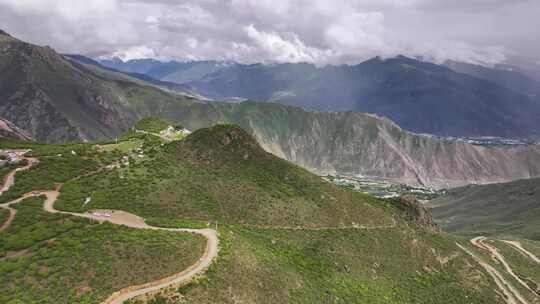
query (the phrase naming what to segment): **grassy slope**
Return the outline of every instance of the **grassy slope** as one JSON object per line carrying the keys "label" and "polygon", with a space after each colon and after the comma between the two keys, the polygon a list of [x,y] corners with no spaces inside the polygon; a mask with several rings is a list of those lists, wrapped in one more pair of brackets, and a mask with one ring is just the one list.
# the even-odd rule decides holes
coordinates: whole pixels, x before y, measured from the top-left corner
{"label": "grassy slope", "polygon": [[[274,226],[334,227],[349,226],[354,223],[367,226],[387,225],[398,212],[389,203],[338,188],[298,167],[267,154],[243,130],[230,126],[217,126],[210,129],[199,130],[182,141],[168,144],[161,149],[147,147],[149,158],[115,172],[104,172],[99,175],[67,183],[56,207],[76,211],[94,208],[114,208],[127,210],[152,219],[152,223],[167,225],[184,225],[203,226],[208,222],[219,222],[221,249],[218,263],[214,264],[204,280],[181,288],[177,291],[191,303],[233,303],[238,300],[250,303],[311,303],[323,301],[330,303],[463,303],[466,298],[469,303],[498,303],[502,300],[494,293],[489,278],[455,247],[452,238],[427,234],[413,227],[398,216],[396,228],[375,230],[299,231],[255,228],[254,225]],[[92,200],[85,208],[81,204],[86,196],[92,196]],[[444,257],[457,256],[444,264]]]}
{"label": "grassy slope", "polygon": [[34,149],[29,155],[39,157],[39,163],[29,170],[19,172],[16,177],[16,183],[0,197],[0,202],[7,202],[19,197],[23,194],[36,189],[44,190],[54,188],[55,184],[65,182],[81,175],[95,171],[111,161],[115,157],[115,153],[96,154],[94,148],[90,145],[61,145],[57,146],[28,143],[29,144],[6,141],[0,141],[0,147],[4,148],[21,147]]}
{"label": "grassy slope", "polygon": [[26,162],[22,161],[24,162],[12,163],[5,164],[2,166],[0,166],[0,180],[1,178],[0,184],[4,183],[3,182],[3,177],[7,175],[9,172],[18,167],[22,167],[22,166],[26,165]]}
{"label": "grassy slope", "polygon": [[46,213],[41,209],[42,199],[30,198],[16,206],[18,213],[12,224],[4,233],[0,234],[0,256],[13,252],[21,252],[22,256],[0,260],[0,303],[98,303],[115,291],[129,285],[140,284],[177,272],[194,263],[204,251],[205,242],[202,238],[193,235],[130,229],[110,224],[100,224],[86,220],[64,215]]}
{"label": "grassy slope", "polygon": [[[509,245],[500,241],[495,242],[495,244],[500,251],[516,272],[520,277],[529,278],[537,283],[535,284],[540,284],[540,268],[537,263],[536,263],[529,258],[524,256],[519,252]],[[519,240],[522,244],[524,248],[528,250],[532,253],[538,255],[540,252],[540,242]]]}
{"label": "grassy slope", "polygon": [[[524,256],[509,245],[498,240],[495,244],[507,261],[513,268],[520,277],[529,278],[533,280],[538,284],[540,284],[540,268],[537,263],[536,263],[527,257]],[[540,252],[540,242],[534,242],[524,243],[521,241],[523,246],[532,253],[536,252]]]}
{"label": "grassy slope", "polygon": [[[146,217],[199,219],[258,225],[285,226],[349,226],[356,224],[370,226],[392,223],[391,214],[373,205],[382,205],[379,201],[362,194],[341,190],[307,171],[262,151],[254,140],[242,130],[225,126],[217,126],[211,129],[201,129],[186,140],[166,145],[163,153],[157,152],[154,157],[119,171],[103,172],[97,175],[67,183],[57,206],[74,211],[80,211],[98,208],[114,208],[128,210]],[[80,203],[88,196],[92,196],[92,202],[84,207]],[[221,140],[231,140],[230,145],[224,145]],[[236,138],[227,139],[229,135]]]}
{"label": "grassy slope", "polygon": [[0,226],[6,221],[9,215],[9,211],[4,209],[0,209]]}
{"label": "grassy slope", "polygon": [[158,133],[166,128],[171,125],[171,124],[163,120],[154,118],[147,118],[140,120],[135,126],[136,129],[151,132]]}
{"label": "grassy slope", "polygon": [[[191,286],[181,290],[190,303],[234,303],[238,302],[253,303],[462,303],[467,298],[469,303],[496,303],[481,272],[469,265],[460,257],[444,265],[437,262],[436,255],[449,256],[455,250],[449,242],[402,227],[403,234],[394,230],[361,232],[352,230],[344,231],[291,231],[226,228],[222,229],[224,248],[219,262],[201,284]],[[432,253],[431,248],[436,249],[437,255]]]}
{"label": "grassy slope", "polygon": [[434,207],[433,212],[435,219],[448,231],[470,234],[509,234],[535,240],[540,240],[540,206],[537,201],[540,194],[540,179],[528,179],[508,183],[477,186],[469,186],[451,190],[447,195],[433,200],[429,204]]}
{"label": "grassy slope", "polygon": [[[537,286],[540,277],[538,277],[538,266],[501,241],[501,239],[517,239],[513,237],[509,236],[502,238],[488,238],[487,242],[496,248],[503,256],[505,260],[519,277],[526,282],[528,281],[534,284],[530,286]],[[485,262],[489,264],[499,272],[529,303],[537,303],[540,299],[537,294],[534,293],[522,286],[513,276],[509,274],[504,266],[488,252],[472,245],[464,238],[461,243],[474,253]],[[518,239],[527,249],[538,249],[538,242],[522,240]],[[529,251],[534,252],[534,250]]]}

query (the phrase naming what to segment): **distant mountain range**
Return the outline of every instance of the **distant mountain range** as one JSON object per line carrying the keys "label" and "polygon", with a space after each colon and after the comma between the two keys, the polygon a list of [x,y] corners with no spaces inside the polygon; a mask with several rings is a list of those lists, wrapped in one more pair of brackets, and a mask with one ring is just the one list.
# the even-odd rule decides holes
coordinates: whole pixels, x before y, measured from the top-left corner
{"label": "distant mountain range", "polygon": [[540,134],[540,86],[538,81],[521,73],[499,68],[487,68],[463,63],[449,62],[444,66],[400,56],[390,59],[375,58],[353,66],[348,65],[319,67],[309,64],[258,64],[246,65],[211,61],[193,62],[163,62],[147,59],[124,62],[119,60],[101,61],[104,65],[125,71],[142,73],[160,79],[184,84],[192,90],[216,100],[245,99],[260,101],[272,101],[318,111],[356,111],[372,113],[390,118],[403,128],[409,131],[447,136],[496,136],[510,138],[537,138]]}
{"label": "distant mountain range", "polygon": [[174,61],[164,62],[153,59],[138,59],[130,60],[125,62],[118,58],[114,58],[109,60],[97,60],[103,66],[127,73],[134,73],[146,75],[156,79],[177,83],[186,83],[199,80],[210,74],[227,67],[237,64],[217,61],[200,61],[180,62]]}
{"label": "distant mountain range", "polygon": [[537,80],[522,73],[508,67],[504,69],[502,66],[490,68],[478,65],[452,61],[448,61],[444,64],[451,69],[457,72],[469,75],[492,82],[500,86],[528,96],[532,98],[540,101],[540,82]]}
{"label": "distant mountain range", "polygon": [[[101,66],[81,56],[62,56],[50,49],[26,43],[6,35],[0,35],[0,116],[29,133],[37,140],[48,142],[91,141],[115,138],[134,125],[139,119],[150,116],[163,118],[194,130],[220,123],[234,123],[249,131],[267,151],[316,172],[377,176],[417,185],[444,187],[469,183],[503,182],[516,179],[540,176],[540,146],[488,147],[418,135],[405,131],[389,120],[366,114],[354,112],[310,112],[300,108],[273,103],[248,102],[236,103],[208,102],[189,93],[167,88],[158,81],[151,82]],[[295,68],[311,68],[307,65],[294,65]]]}

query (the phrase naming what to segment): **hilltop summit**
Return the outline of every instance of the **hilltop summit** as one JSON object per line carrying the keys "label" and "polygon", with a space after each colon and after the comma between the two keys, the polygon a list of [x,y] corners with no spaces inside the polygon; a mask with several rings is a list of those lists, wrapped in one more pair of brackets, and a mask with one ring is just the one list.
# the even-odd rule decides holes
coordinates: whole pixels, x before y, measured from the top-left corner
{"label": "hilltop summit", "polygon": [[196,160],[202,160],[208,163],[221,164],[232,162],[245,161],[251,159],[261,159],[270,157],[271,155],[263,150],[256,140],[248,133],[238,125],[230,124],[223,124],[207,128],[203,128],[196,131],[182,141],[178,143],[178,148],[180,153],[180,157]]}

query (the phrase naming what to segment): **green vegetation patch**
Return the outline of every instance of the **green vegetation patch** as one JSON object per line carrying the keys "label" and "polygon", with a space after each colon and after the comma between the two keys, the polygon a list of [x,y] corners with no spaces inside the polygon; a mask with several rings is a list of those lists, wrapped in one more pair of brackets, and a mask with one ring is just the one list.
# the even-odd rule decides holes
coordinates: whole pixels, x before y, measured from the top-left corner
{"label": "green vegetation patch", "polygon": [[4,209],[0,209],[0,226],[2,226],[2,225],[7,219],[10,213],[8,210]]}
{"label": "green vegetation patch", "polygon": [[132,229],[112,224],[102,224],[66,215],[45,213],[41,207],[42,199],[30,198],[17,205],[18,212],[11,226],[0,234],[1,254],[5,257],[0,259],[0,302],[8,304],[25,303],[99,303],[115,291],[127,286],[141,284],[161,278],[183,270],[197,261],[205,250],[206,240],[202,237],[190,234]]}
{"label": "green vegetation patch", "polygon": [[[147,218],[176,219],[187,219],[209,222],[217,221],[232,224],[276,226],[336,227],[362,225],[367,227],[392,224],[392,211],[382,209],[387,203],[362,194],[341,189],[299,167],[263,151],[251,137],[238,127],[230,126],[218,126],[211,129],[197,131],[182,141],[170,143],[157,150],[147,159],[118,170],[108,171],[66,183],[56,207],[66,210],[78,212],[102,208],[126,210]],[[83,205],[87,197],[91,197],[90,203]]]}
{"label": "green vegetation patch", "polygon": [[116,143],[104,145],[102,147],[104,151],[111,152],[117,150],[123,153],[128,153],[142,146],[143,142],[142,140],[123,140],[125,141],[120,141],[117,145]]}
{"label": "green vegetation patch", "polygon": [[507,183],[482,185],[471,185],[450,190],[446,195],[429,202],[431,206],[434,218],[446,231],[469,235],[510,235],[521,238],[540,241],[540,207],[538,203],[540,190],[540,179],[525,179]]}
{"label": "green vegetation patch", "polygon": [[[389,230],[359,231],[355,230],[325,231],[303,231],[252,229],[236,227],[226,227],[221,230],[221,248],[219,260],[210,270],[202,282],[178,290],[188,303],[232,303],[236,302],[255,303],[414,303],[503,303],[493,292],[488,277],[469,263],[449,240],[438,236],[441,246],[432,247],[431,236],[405,227]],[[458,258],[450,258],[457,253]]]}
{"label": "green vegetation patch", "polygon": [[79,176],[98,170],[101,165],[98,159],[83,157],[76,154],[65,153],[53,156],[45,156],[39,157],[39,163],[29,170],[21,171],[17,172],[14,185],[0,197],[0,202],[6,202],[15,199],[32,190],[40,190],[53,189],[57,183],[62,183]]}
{"label": "green vegetation patch", "polygon": [[166,128],[172,124],[168,122],[158,118],[151,117],[149,118],[145,118],[139,121],[135,126],[136,129],[145,131],[149,132],[158,133]]}
{"label": "green vegetation patch", "polygon": [[[540,290],[540,268],[536,262],[525,256],[515,249],[508,244],[498,240],[495,244],[507,261],[518,275],[523,278],[527,282],[529,282],[532,288]],[[523,246],[528,250],[532,252],[540,249],[540,245],[537,241],[534,247],[531,242]]]}
{"label": "green vegetation patch", "polygon": [[[149,224],[170,227],[219,227],[220,254],[202,279],[157,297],[153,303],[368,303],[502,303],[490,279],[475,262],[456,247],[452,237],[427,233],[408,222],[390,202],[340,188],[301,168],[263,151],[254,139],[237,126],[222,125],[197,131],[181,141],[165,143],[155,136],[131,134],[125,137],[143,141],[144,158],[134,162],[129,156],[129,164],[67,181],[56,204],[56,209],[80,212],[100,208],[125,210],[146,218]],[[75,231],[93,229],[124,229],[109,225],[91,226],[65,231],[62,236],[69,236]],[[89,286],[92,291],[110,294],[106,279]],[[100,242],[99,233],[84,234],[92,246]],[[127,237],[131,246],[146,246],[138,237]],[[164,256],[158,267],[170,267],[171,260]],[[154,254],[167,255],[166,251],[155,249]],[[115,150],[115,156],[123,157],[123,152]],[[130,252],[122,252],[119,256],[130,257]],[[299,231],[283,227],[303,227]],[[58,302],[75,299],[67,296]],[[191,248],[185,248],[186,255],[192,253]],[[70,266],[81,262],[69,260]],[[130,265],[130,272],[140,269]],[[111,282],[116,279],[102,275]],[[25,272],[27,268],[13,268]],[[72,273],[61,273],[69,278]],[[75,256],[84,255],[75,250]],[[106,251],[99,257],[108,256]]]}
{"label": "green vegetation patch", "polygon": [[0,185],[3,185],[4,178],[8,173],[17,168],[25,166],[27,163],[27,162],[23,160],[16,163],[7,163],[1,166],[0,167],[0,176],[1,182],[0,180]]}
{"label": "green vegetation patch", "polygon": [[50,156],[68,152],[73,151],[80,155],[83,155],[88,153],[92,153],[92,145],[88,144],[81,143],[59,144],[49,144],[33,142],[12,140],[10,139],[0,139],[0,149],[30,149],[33,151],[27,155],[34,156]]}

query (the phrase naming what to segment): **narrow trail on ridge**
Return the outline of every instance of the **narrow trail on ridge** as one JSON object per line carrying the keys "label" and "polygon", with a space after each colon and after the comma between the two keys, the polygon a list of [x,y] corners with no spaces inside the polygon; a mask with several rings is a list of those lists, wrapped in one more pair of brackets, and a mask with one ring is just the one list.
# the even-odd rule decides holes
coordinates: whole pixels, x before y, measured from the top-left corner
{"label": "narrow trail on ridge", "polygon": [[[173,275],[140,285],[129,286],[115,292],[105,300],[101,304],[120,304],[130,299],[146,294],[154,292],[172,285],[180,284],[188,282],[197,276],[205,272],[212,262],[218,255],[218,247],[219,243],[217,230],[209,229],[165,228],[150,226],[145,223],[144,219],[128,212],[116,210],[96,210],[86,213],[77,213],[61,211],[55,209],[54,204],[59,196],[62,185],[59,185],[55,190],[37,190],[29,192],[18,198],[9,202],[0,205],[0,207],[9,211],[10,215],[0,228],[1,232],[8,228],[18,212],[11,206],[20,202],[29,197],[42,196],[46,197],[43,208],[46,212],[66,214],[97,221],[101,223],[106,222],[125,226],[136,229],[160,230],[173,232],[190,233],[201,235],[207,239],[207,245],[205,251],[202,256],[197,262],[186,269]],[[29,162],[26,166],[15,169],[8,173],[4,180],[4,183],[0,191],[0,195],[14,185],[15,179],[15,175],[18,171],[27,170],[40,162],[36,158],[24,157]]]}
{"label": "narrow trail on ridge", "polygon": [[366,226],[362,224],[346,226],[340,226],[314,227],[292,226],[275,226],[257,225],[247,224],[242,226],[249,228],[271,230],[280,230],[303,231],[317,231],[340,230],[377,230],[392,229],[397,227],[397,220],[393,217],[391,218],[392,222],[389,224],[378,225],[372,226]]}

